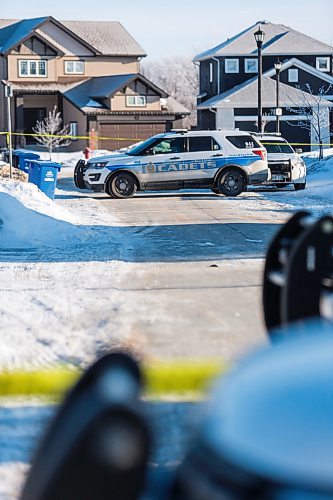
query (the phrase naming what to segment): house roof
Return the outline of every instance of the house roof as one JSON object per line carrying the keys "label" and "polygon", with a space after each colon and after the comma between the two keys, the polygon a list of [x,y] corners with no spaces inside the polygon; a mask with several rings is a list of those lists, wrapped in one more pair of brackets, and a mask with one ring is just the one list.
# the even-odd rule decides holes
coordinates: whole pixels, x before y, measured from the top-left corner
{"label": "house roof", "polygon": [[[302,61],[297,58],[292,58],[282,63],[281,71],[285,71],[287,69],[295,66],[296,67],[330,84],[333,85],[333,77],[329,74],[319,70],[309,65]],[[275,68],[273,67],[264,74],[271,77],[276,74]]]}
{"label": "house roof", "polygon": [[61,21],[61,23],[98,50],[105,55],[116,55],[145,57],[146,55],[144,50],[134,39],[122,25],[121,23],[113,21]]}
{"label": "house roof", "polygon": [[[211,98],[198,105],[196,109],[223,108],[252,108],[257,106],[258,96],[258,78],[255,77],[221,94]],[[280,82],[279,87],[279,105],[282,107],[305,106],[305,94],[306,96],[306,106],[317,105],[317,100],[310,94],[296,88]],[[262,106],[265,108],[276,108],[276,81],[265,74],[262,79]],[[332,108],[333,104],[323,98],[320,105]]]}
{"label": "house roof", "polygon": [[53,94],[60,93],[77,108],[86,114],[120,114],[124,115],[128,114],[133,115],[134,111],[119,111],[115,112],[111,110],[104,104],[102,100],[110,97],[118,91],[137,79],[148,86],[156,92],[160,97],[165,99],[166,105],[162,111],[150,111],[140,110],[140,115],[144,114],[151,115],[166,115],[170,114],[183,115],[189,115],[190,113],[184,106],[171,97],[168,97],[166,93],[151,82],[141,74],[128,74],[126,75],[117,75],[91,78],[83,81],[68,83],[46,82],[42,83],[28,82],[15,82],[11,83],[14,91],[23,94]]}
{"label": "house roof", "polygon": [[280,24],[274,24],[268,21],[259,21],[233,37],[214,47],[197,55],[193,61],[202,61],[217,56],[234,56],[253,55],[257,54],[257,49],[254,34],[260,26],[265,34],[264,43],[262,49],[264,55],[286,55],[309,54],[325,55],[333,54],[333,47],[284,25]]}
{"label": "house roof", "polygon": [[108,98],[115,94],[118,91],[128,85],[134,80],[138,79],[159,93],[161,97],[167,97],[167,94],[156,86],[142,75],[138,74],[126,74],[122,75],[104,76],[91,78],[77,85],[64,93],[64,96],[76,106],[80,108],[89,107],[99,107],[103,108],[104,106],[98,102],[98,100]]}
{"label": "house roof", "polygon": [[28,36],[30,36],[34,31],[36,29],[48,19],[48,17],[42,17],[40,18],[28,19],[19,21],[15,21],[8,25],[4,25],[0,24],[0,53],[5,53],[9,50],[17,45]]}
{"label": "house roof", "polygon": [[59,26],[62,25],[65,30],[72,33],[84,43],[97,52],[104,55],[117,56],[130,56],[143,57],[147,55],[142,48],[119,22],[109,21],[58,21],[49,16],[40,18],[23,20],[11,19],[0,19],[0,53],[5,53],[33,34],[35,29],[39,28],[46,21],[51,20]]}

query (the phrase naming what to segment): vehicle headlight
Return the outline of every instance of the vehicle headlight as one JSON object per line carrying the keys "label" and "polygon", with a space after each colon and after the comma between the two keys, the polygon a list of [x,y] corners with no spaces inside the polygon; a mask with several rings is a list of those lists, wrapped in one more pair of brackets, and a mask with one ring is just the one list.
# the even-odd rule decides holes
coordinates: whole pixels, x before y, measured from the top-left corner
{"label": "vehicle headlight", "polygon": [[108,162],[106,161],[102,162],[93,162],[88,164],[88,168],[91,169],[102,169],[106,166]]}

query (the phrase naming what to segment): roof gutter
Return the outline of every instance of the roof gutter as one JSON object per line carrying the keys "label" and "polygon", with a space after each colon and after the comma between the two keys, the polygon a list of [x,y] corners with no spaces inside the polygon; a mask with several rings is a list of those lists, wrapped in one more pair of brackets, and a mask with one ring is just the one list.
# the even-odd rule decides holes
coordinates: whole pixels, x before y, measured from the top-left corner
{"label": "roof gutter", "polygon": [[220,67],[220,61],[221,63],[220,59],[215,58],[217,57],[212,57],[212,60],[217,61],[218,65],[218,71],[217,88],[217,93],[219,96],[220,92],[220,76],[221,72]]}

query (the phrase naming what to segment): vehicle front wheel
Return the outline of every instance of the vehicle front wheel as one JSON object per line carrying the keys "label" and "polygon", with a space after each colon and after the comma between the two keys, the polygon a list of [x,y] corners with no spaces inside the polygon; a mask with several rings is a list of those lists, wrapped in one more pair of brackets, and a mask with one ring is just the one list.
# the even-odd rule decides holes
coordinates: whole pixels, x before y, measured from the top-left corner
{"label": "vehicle front wheel", "polygon": [[230,169],[222,173],[219,179],[218,184],[218,191],[226,196],[237,196],[244,191],[246,187],[246,183],[242,173],[234,169]]}
{"label": "vehicle front wheel", "polygon": [[108,183],[107,188],[107,192],[111,197],[120,199],[129,198],[133,197],[137,189],[135,178],[129,173],[125,172],[117,172],[111,179]]}
{"label": "vehicle front wheel", "polygon": [[306,183],[298,183],[296,184],[295,182],[294,187],[295,191],[302,190],[304,190],[306,186]]}

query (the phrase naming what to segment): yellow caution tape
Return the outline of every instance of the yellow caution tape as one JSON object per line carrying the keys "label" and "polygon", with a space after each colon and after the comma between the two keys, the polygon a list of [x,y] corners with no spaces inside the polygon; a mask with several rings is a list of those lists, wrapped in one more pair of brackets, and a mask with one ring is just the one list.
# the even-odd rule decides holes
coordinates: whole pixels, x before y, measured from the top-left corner
{"label": "yellow caution tape", "polygon": [[77,140],[88,140],[92,139],[97,140],[107,140],[124,141],[128,141],[137,142],[141,139],[135,138],[129,138],[107,137],[101,137],[97,135],[91,136],[82,136],[64,135],[58,136],[60,135],[48,134],[23,133],[13,132],[12,133],[6,132],[0,132],[0,135],[24,136],[29,137],[44,137],[57,138]]}
{"label": "yellow caution tape", "polygon": [[[128,141],[137,142],[141,139],[135,138],[131,138],[109,137],[102,137],[97,134],[89,136],[83,136],[63,135],[45,134],[27,133],[11,132],[1,131],[0,135],[5,135],[33,137],[44,137],[59,138],[77,140],[105,140],[124,141]],[[321,144],[317,142],[318,143],[287,143],[293,146],[318,146]],[[322,143],[321,146],[329,147],[333,147],[333,143]],[[276,143],[268,142],[270,143],[262,142],[260,144],[280,145],[280,142]]]}
{"label": "yellow caution tape", "polygon": [[[142,366],[145,382],[145,390],[144,395],[148,397],[169,397],[178,396],[195,398],[202,397],[213,379],[227,370],[228,366],[220,361],[209,360],[196,362],[188,361],[150,363],[152,364]],[[66,368],[56,368],[48,370],[4,372],[0,373],[0,396],[45,396],[58,399],[77,381],[80,375],[80,371]]]}

